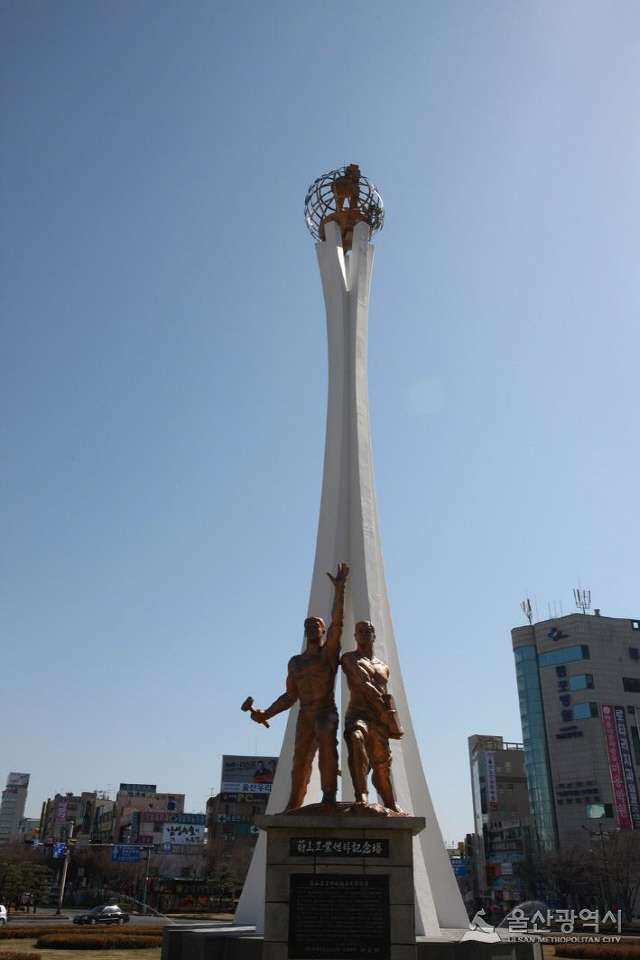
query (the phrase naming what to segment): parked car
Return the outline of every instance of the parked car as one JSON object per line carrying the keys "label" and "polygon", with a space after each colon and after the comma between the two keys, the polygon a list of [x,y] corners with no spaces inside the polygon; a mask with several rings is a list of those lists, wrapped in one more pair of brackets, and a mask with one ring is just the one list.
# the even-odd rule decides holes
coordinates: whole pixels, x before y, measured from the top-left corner
{"label": "parked car", "polygon": [[108,923],[122,925],[130,920],[129,914],[121,910],[119,906],[115,905],[97,906],[87,913],[76,915],[73,919],[73,924],[85,924]]}
{"label": "parked car", "polygon": [[7,923],[7,910],[5,906],[0,904],[0,927]]}

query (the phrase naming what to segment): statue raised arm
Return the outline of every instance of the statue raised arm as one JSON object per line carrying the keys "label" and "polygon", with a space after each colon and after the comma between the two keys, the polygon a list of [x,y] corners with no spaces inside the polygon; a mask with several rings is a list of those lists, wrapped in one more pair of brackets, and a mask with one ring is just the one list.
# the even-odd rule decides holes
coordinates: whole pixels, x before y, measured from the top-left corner
{"label": "statue raised arm", "polygon": [[300,704],[297,722],[290,797],[286,809],[301,807],[310,778],[314,756],[318,750],[323,805],[335,805],[337,792],[338,761],[337,742],[338,714],[335,702],[335,680],[339,663],[341,638],[344,616],[344,597],[349,568],[347,563],[340,563],[335,576],[327,574],[335,587],[330,627],[324,644],[325,624],[321,618],[313,616],[307,618],[304,623],[306,650],[289,661],[285,692],[264,710],[252,709],[251,716],[254,721],[260,723],[289,708],[298,700]]}

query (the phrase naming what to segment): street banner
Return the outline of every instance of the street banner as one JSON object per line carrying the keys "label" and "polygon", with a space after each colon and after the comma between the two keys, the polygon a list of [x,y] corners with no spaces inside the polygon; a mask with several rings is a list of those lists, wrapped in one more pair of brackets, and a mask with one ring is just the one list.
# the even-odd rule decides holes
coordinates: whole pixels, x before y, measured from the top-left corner
{"label": "street banner", "polygon": [[634,828],[640,827],[640,802],[631,753],[631,746],[627,724],[625,707],[617,705],[613,707],[623,775],[629,807]]}
{"label": "street banner", "polygon": [[609,770],[613,789],[615,813],[618,826],[620,830],[632,830],[632,822],[624,779],[623,770],[617,733],[614,710],[613,706],[602,704],[601,709],[601,714],[609,765]]}
{"label": "street banner", "polygon": [[488,750],[485,753],[486,779],[487,796],[490,810],[498,810],[498,805],[497,784],[495,766],[495,756],[494,751]]}

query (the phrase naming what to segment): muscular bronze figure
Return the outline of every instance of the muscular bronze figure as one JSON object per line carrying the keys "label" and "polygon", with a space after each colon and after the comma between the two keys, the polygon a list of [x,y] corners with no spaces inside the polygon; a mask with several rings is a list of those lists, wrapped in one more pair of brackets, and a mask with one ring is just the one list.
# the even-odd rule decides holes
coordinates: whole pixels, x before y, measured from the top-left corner
{"label": "muscular bronze figure", "polygon": [[318,751],[323,804],[336,804],[338,768],[337,733],[339,719],[334,696],[335,680],[339,664],[344,613],[344,593],[349,570],[348,564],[340,563],[335,577],[327,573],[335,588],[331,622],[324,645],[325,624],[321,618],[312,616],[305,620],[306,651],[289,660],[286,691],[265,710],[251,709],[251,718],[260,723],[300,702],[293,759],[291,791],[287,809],[301,807],[309,783],[314,755]]}
{"label": "muscular bronze figure", "polygon": [[341,665],[346,677],[350,692],[350,701],[346,712],[344,736],[348,747],[349,767],[355,790],[356,805],[367,806],[368,788],[367,784],[368,772],[372,770],[372,781],[386,809],[400,813],[401,811],[394,798],[390,775],[391,765],[391,753],[389,747],[389,739],[399,739],[405,734],[398,722],[393,698],[386,692],[389,673],[388,666],[374,656],[373,647],[375,632],[373,625],[367,621],[359,621],[355,628],[356,650],[344,654],[341,659]]}

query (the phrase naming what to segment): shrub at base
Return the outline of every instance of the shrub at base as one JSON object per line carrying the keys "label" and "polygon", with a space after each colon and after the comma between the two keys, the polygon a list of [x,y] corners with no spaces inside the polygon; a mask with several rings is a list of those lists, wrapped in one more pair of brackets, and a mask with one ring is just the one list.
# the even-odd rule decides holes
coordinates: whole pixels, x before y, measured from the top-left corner
{"label": "shrub at base", "polygon": [[[43,935],[61,934],[67,936],[78,936],[97,935],[95,927],[88,926],[50,925],[14,926],[10,924],[5,927],[0,927],[0,940],[9,939],[34,939]],[[149,925],[127,925],[125,936],[135,937],[139,936],[160,935],[151,932]]]}
{"label": "shrub at base", "polygon": [[3,960],[41,960],[41,954],[34,952],[4,951],[3,950],[2,955]]}
{"label": "shrub at base", "polygon": [[143,949],[151,947],[157,947],[162,945],[162,934],[129,936],[124,934],[94,934],[72,935],[68,934],[46,934],[39,937],[36,946],[48,949],[82,950],[119,949]]}
{"label": "shrub at base", "polygon": [[558,944],[555,948],[556,957],[569,958],[573,960],[640,960],[640,944],[627,941],[619,943],[587,944],[589,943],[580,944],[562,945]]}

